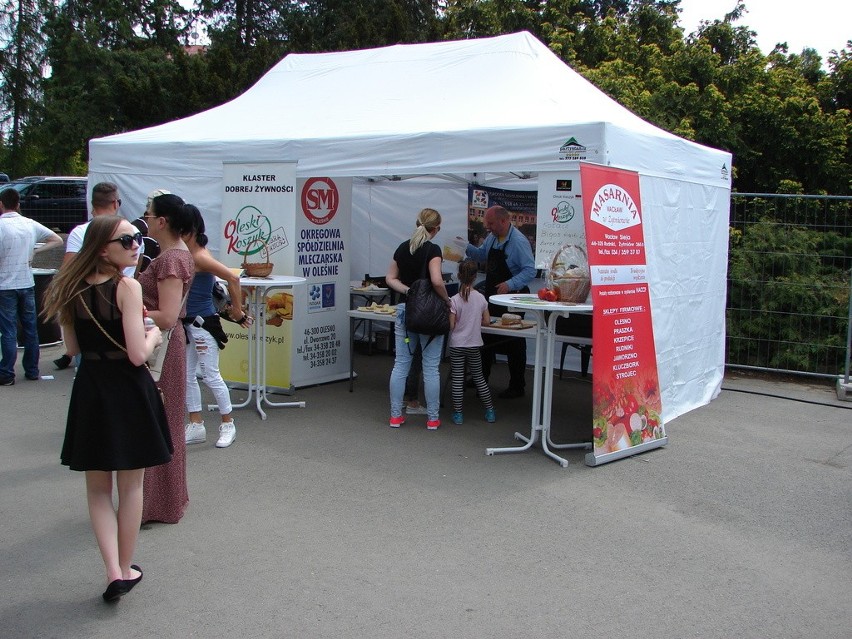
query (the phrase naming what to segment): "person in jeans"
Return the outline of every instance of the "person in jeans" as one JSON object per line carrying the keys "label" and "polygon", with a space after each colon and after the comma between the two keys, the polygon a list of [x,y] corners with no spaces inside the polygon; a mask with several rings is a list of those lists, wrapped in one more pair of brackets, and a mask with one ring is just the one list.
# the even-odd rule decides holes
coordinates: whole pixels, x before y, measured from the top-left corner
{"label": "person in jeans", "polygon": [[[20,195],[15,189],[7,188],[0,193],[0,353],[0,386],[12,386],[15,382],[15,366],[17,359],[18,323],[20,319],[23,336],[24,353],[22,361],[26,380],[39,380],[39,345],[35,293],[35,282],[30,265],[33,254],[62,245],[62,239],[55,233],[37,222],[20,215],[19,211]],[[35,245],[44,242],[39,248]]]}
{"label": "person in jeans", "polygon": [[[190,417],[185,429],[185,444],[202,443],[206,441],[206,429],[201,414],[202,407],[200,386],[195,371],[200,368],[204,382],[214,395],[221,419],[216,447],[223,448],[230,446],[236,437],[236,430],[232,414],[232,406],[228,389],[219,370],[219,353],[228,340],[213,303],[213,286],[217,276],[226,281],[231,300],[243,300],[239,280],[233,271],[215,259],[207,248],[208,238],[205,233],[205,223],[197,207],[187,203],[186,208],[192,218],[193,231],[183,238],[194,259],[195,274],[186,303],[186,316],[183,321],[188,340],[186,348],[186,406]],[[229,306],[228,311],[230,319],[244,327],[251,326],[252,318],[242,310]]]}
{"label": "person in jeans", "polygon": [[485,416],[487,422],[492,423],[496,420],[490,389],[483,375],[481,347],[483,343],[481,327],[490,325],[490,317],[487,300],[481,293],[473,288],[473,283],[477,275],[478,267],[474,260],[465,260],[459,263],[458,276],[460,287],[458,293],[451,298],[449,349],[451,364],[451,380],[453,411],[452,418],[454,424],[463,424],[463,400],[466,368],[481,400],[486,409]]}
{"label": "person in jeans", "polygon": [[422,366],[427,413],[427,429],[434,430],[439,427],[440,381],[439,366],[442,353],[444,335],[429,336],[406,330],[405,319],[405,301],[410,285],[426,273],[439,296],[449,305],[449,299],[442,275],[442,249],[431,241],[440,230],[441,216],[435,209],[425,208],[419,213],[416,223],[416,228],[410,239],[403,241],[396,249],[386,277],[387,285],[402,296],[396,312],[395,327],[396,352],[394,365],[390,378],[390,426],[398,429],[405,421],[403,409],[406,380],[410,371],[413,356],[418,344],[421,348]]}

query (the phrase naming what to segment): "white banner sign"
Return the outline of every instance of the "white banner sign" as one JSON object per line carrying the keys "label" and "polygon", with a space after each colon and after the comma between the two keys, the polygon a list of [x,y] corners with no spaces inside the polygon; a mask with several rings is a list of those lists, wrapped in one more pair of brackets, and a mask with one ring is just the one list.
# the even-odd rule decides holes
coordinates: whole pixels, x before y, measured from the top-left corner
{"label": "white banner sign", "polygon": [[[246,163],[223,163],[223,180],[221,244],[220,261],[230,267],[240,267],[244,264],[273,263],[272,275],[297,275],[294,266],[294,245],[296,206],[296,162],[250,162]],[[293,384],[291,372],[292,346],[293,292],[288,290],[272,290],[265,299],[267,331],[267,386],[289,390]],[[222,324],[229,337],[229,343],[220,358],[220,368],[225,380],[247,383],[247,332],[235,324],[227,322]]]}
{"label": "white banner sign", "polygon": [[349,378],[349,345],[350,325],[347,313],[350,307],[350,273],[351,253],[349,246],[351,229],[352,179],[316,177],[298,180],[298,205],[295,228],[295,268],[293,275],[306,278],[307,284],[294,289],[296,295],[293,322],[293,382],[296,387]]}
{"label": "white banner sign", "polygon": [[574,244],[585,250],[585,225],[583,219],[582,195],[580,187],[580,171],[570,171],[557,173],[540,173],[538,179],[538,203],[537,218],[538,222],[535,257],[537,268],[549,269],[554,256],[561,247],[567,244]]}

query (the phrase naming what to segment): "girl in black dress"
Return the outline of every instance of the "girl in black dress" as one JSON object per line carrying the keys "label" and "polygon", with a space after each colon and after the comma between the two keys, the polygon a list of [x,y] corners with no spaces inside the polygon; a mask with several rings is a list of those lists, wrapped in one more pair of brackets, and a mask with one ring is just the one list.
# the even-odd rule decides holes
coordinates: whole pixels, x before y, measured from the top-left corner
{"label": "girl in black dress", "polygon": [[[144,468],[169,462],[173,450],[161,397],[145,365],[154,350],[162,341],[160,330],[155,326],[148,328],[144,325],[141,286],[136,280],[122,276],[122,269],[133,264],[141,237],[135,227],[120,216],[100,216],[92,220],[77,258],[57,273],[46,292],[43,316],[58,315],[68,353],[72,356],[80,352],[82,360],[74,381],[60,461],[74,470],[85,472],[89,515],[105,566],[108,586],[102,597],[107,601],[117,601],[142,579],[142,569],[131,563],[141,522]],[[118,489],[118,510],[113,507],[113,481]]]}

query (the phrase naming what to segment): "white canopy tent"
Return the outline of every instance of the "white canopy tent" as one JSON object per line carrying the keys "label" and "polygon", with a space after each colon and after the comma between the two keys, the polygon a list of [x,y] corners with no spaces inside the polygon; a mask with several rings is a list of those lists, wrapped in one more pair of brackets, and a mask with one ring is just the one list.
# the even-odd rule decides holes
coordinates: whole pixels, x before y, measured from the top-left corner
{"label": "white canopy tent", "polygon": [[90,141],[90,184],[106,179],[117,182],[122,192],[128,218],[141,213],[148,191],[165,187],[200,207],[210,227],[217,228],[221,214],[222,163],[296,160],[298,176],[354,177],[353,206],[352,279],[360,279],[362,273],[384,273],[396,244],[410,233],[417,211],[425,205],[436,208],[460,230],[466,221],[468,182],[518,189],[536,189],[535,176],[541,172],[577,170],[579,159],[637,171],[640,175],[652,307],[665,420],[709,402],[720,390],[724,364],[726,274],[731,155],[677,137],[642,120],[595,88],[527,32],[485,39],[398,46],[351,52],[288,55],[244,94],[224,105],[175,122]]}

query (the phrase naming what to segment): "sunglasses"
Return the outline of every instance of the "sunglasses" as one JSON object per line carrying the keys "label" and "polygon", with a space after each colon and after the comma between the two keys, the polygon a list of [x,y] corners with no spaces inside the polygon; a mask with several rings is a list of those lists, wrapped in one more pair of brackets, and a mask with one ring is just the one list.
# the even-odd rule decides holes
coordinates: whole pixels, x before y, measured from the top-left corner
{"label": "sunglasses", "polygon": [[142,245],[142,240],[143,236],[139,231],[133,235],[125,234],[117,238],[111,240],[107,243],[119,242],[124,249],[129,249],[133,248],[134,243],[138,246]]}

